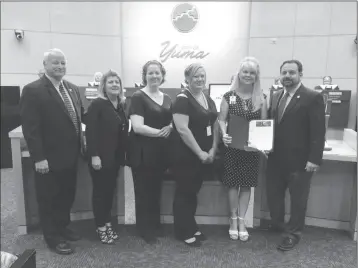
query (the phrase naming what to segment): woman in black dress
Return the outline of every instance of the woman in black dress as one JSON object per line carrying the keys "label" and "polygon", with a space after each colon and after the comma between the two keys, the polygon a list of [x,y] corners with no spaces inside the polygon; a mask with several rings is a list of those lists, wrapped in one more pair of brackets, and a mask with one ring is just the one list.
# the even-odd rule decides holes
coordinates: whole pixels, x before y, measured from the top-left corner
{"label": "woman in black dress", "polygon": [[[240,64],[240,69],[232,82],[230,91],[224,94],[220,109],[219,122],[223,137],[223,143],[227,146],[224,157],[224,173],[222,179],[223,184],[229,188],[229,203],[231,213],[229,235],[231,239],[235,240],[248,241],[249,235],[245,226],[244,218],[248,207],[251,194],[251,187],[256,187],[257,185],[259,170],[259,161],[260,153],[256,150],[248,151],[227,147],[231,142],[231,137],[227,135],[226,126],[230,115],[234,115],[244,117],[247,121],[259,119],[266,119],[267,115],[267,105],[260,86],[260,78],[259,65],[256,59],[251,57],[246,57]],[[239,219],[239,231],[237,221]]]}
{"label": "woman in black dress", "polygon": [[149,61],[143,67],[142,79],[145,87],[135,92],[131,98],[130,111],[130,117],[133,129],[130,140],[129,159],[132,169],[135,193],[136,213],[136,225],[140,235],[146,242],[151,244],[157,242],[156,236],[161,236],[160,213],[160,204],[162,180],[165,172],[168,167],[168,156],[169,138],[172,128],[171,100],[169,96],[163,93],[159,90],[159,86],[164,82],[166,71],[160,62],[156,61]]}
{"label": "woman in black dress", "polygon": [[209,176],[213,171],[211,163],[213,162],[217,147],[217,112],[214,101],[206,94],[202,93],[205,87],[206,77],[206,73],[203,67],[198,64],[191,64],[184,72],[186,81],[188,88],[177,95],[176,101],[173,105],[173,116],[176,132],[176,136],[172,145],[173,151],[172,155],[173,157],[172,172],[176,182],[176,188],[173,206],[174,222],[174,228],[177,239],[184,241],[187,245],[196,247],[201,245],[201,241],[206,239],[204,235],[199,231],[195,220],[195,216],[197,205],[197,195],[203,182],[204,177]]}
{"label": "woman in black dress", "polygon": [[93,210],[98,235],[102,243],[108,244],[112,244],[118,236],[112,227],[111,220],[111,212],[117,177],[120,166],[124,166],[125,150],[125,145],[127,141],[128,127],[128,121],[124,112],[124,98],[121,80],[118,74],[110,69],[102,78],[98,89],[99,93],[99,97],[91,102],[87,114],[86,132],[87,150],[89,158],[89,169],[93,183],[93,192],[92,196]]}

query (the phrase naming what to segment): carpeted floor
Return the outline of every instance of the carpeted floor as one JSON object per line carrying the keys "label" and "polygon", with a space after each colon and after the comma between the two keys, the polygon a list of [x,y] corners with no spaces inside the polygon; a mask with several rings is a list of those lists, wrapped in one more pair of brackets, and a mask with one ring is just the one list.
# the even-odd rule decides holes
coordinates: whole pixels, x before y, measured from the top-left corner
{"label": "carpeted floor", "polygon": [[13,253],[19,253],[28,248],[35,248],[37,252],[37,268],[72,268],[76,267],[87,268],[113,267],[134,268],[157,268],[161,267],[170,268],[206,267],[243,268],[249,267],[254,268],[268,267],[283,268],[321,268],[340,267],[344,268],[357,267],[357,244],[348,237],[347,233],[340,231],[309,227],[305,231],[300,244],[296,249],[290,252],[283,253],[276,250],[276,245],[280,241],[280,237],[262,230],[250,229],[251,239],[246,243],[230,241],[227,234],[228,226],[202,226],[202,230],[209,238],[200,249],[191,249],[174,239],[171,225],[166,226],[167,237],[161,238],[159,244],[152,246],[147,245],[137,237],[134,228],[130,226],[118,226],[120,238],[116,245],[104,245],[99,242],[94,232],[92,220],[76,222],[72,224],[73,229],[79,232],[85,238],[73,244],[76,250],[75,254],[68,256],[60,256],[48,250],[42,239],[40,231],[35,231],[28,235],[22,236],[17,235],[16,217],[15,186],[11,177],[11,170],[1,170],[1,250]]}

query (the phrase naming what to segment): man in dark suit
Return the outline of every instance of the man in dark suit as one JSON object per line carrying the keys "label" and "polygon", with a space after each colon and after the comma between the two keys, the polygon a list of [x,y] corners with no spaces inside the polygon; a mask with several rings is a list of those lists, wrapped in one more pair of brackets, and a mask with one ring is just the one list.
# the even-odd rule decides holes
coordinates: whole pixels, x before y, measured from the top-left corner
{"label": "man in dark suit", "polygon": [[52,49],[45,53],[43,62],[45,73],[41,78],[25,86],[22,92],[20,103],[20,110],[23,133],[35,168],[35,184],[41,225],[45,241],[51,249],[60,254],[71,254],[73,250],[67,241],[74,241],[79,240],[80,236],[68,228],[70,221],[70,210],[74,201],[76,185],[77,163],[80,153],[84,146],[81,125],[83,108],[77,86],[63,79],[66,72],[66,57],[60,49]]}
{"label": "man in dark suit", "polygon": [[[325,120],[324,103],[322,95],[315,91],[307,88],[301,83],[303,65],[298,60],[287,60],[280,66],[281,82],[284,88],[274,93],[270,103],[270,117],[275,120],[274,147],[268,157],[267,174],[267,198],[272,222],[271,229],[275,231],[283,231],[283,239],[278,249],[286,251],[293,249],[298,242],[305,223],[305,216],[310,187],[311,178],[314,172],[318,170],[322,160],[325,137]],[[285,207],[284,203],[285,197],[285,192],[287,188],[289,189],[291,201],[290,219],[288,223],[284,224]]]}

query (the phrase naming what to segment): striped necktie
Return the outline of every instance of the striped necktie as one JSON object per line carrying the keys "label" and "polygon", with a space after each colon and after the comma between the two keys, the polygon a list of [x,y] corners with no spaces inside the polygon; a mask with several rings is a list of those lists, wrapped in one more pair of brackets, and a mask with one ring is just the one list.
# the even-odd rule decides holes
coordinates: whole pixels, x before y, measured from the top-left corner
{"label": "striped necktie", "polygon": [[278,122],[280,122],[283,116],[286,106],[287,100],[289,96],[289,94],[287,91],[282,98],[281,98],[278,109]]}
{"label": "striped necktie", "polygon": [[64,101],[64,103],[69,114],[75,127],[77,135],[79,132],[79,128],[78,121],[76,113],[73,108],[71,104],[71,100],[69,98],[68,94],[66,94],[65,89],[62,83],[60,83],[59,88],[60,93]]}

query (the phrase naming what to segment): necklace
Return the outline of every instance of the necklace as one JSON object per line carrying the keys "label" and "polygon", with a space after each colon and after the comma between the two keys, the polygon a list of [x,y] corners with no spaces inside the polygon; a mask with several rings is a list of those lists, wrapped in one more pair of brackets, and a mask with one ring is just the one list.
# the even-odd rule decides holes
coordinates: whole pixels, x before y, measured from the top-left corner
{"label": "necklace", "polygon": [[[200,105],[206,109],[208,109],[208,104],[204,94],[201,90],[200,93],[202,93],[198,97],[193,94],[189,89],[187,89],[190,93]],[[202,99],[202,103],[201,101]]]}

